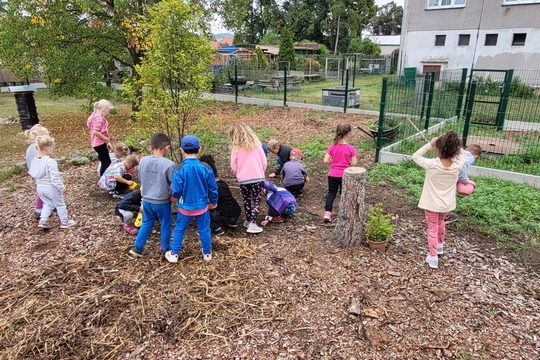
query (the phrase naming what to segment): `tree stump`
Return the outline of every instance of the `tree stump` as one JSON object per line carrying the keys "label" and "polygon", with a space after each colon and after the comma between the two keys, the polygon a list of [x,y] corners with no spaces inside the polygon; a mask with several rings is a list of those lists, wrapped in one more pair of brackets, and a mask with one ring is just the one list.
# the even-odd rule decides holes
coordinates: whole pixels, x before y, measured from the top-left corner
{"label": "tree stump", "polygon": [[367,169],[360,167],[350,167],[345,170],[342,183],[342,193],[340,198],[339,213],[338,211],[337,223],[333,232],[328,238],[329,241],[335,242],[341,246],[348,246],[357,243],[362,243],[364,239],[365,207],[365,192]]}

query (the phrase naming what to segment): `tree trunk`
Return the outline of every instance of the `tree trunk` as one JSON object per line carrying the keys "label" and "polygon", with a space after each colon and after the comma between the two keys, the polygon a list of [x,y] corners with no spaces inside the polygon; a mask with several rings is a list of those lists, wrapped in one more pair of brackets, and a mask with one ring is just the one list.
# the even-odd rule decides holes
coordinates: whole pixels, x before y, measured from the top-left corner
{"label": "tree trunk", "polygon": [[337,53],[337,50],[339,38],[340,26],[340,19],[341,15],[338,16],[337,29],[336,38],[335,42],[334,55],[338,54]]}
{"label": "tree trunk", "polygon": [[327,239],[341,246],[347,246],[357,243],[362,243],[364,239],[365,207],[365,190],[367,170],[361,167],[350,167],[344,171],[342,186],[342,193],[340,197],[340,203],[336,226],[333,233]]}

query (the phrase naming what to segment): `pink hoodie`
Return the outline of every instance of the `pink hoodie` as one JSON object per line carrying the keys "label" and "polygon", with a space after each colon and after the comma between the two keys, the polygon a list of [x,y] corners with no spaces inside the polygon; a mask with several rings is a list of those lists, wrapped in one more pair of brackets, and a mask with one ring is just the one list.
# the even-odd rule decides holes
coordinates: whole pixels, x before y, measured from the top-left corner
{"label": "pink hoodie", "polygon": [[233,149],[231,153],[231,160],[230,164],[232,170],[235,174],[240,185],[241,184],[247,184],[259,182],[265,180],[265,173],[267,165],[267,159],[261,146],[256,146],[255,148],[249,151],[241,149]]}

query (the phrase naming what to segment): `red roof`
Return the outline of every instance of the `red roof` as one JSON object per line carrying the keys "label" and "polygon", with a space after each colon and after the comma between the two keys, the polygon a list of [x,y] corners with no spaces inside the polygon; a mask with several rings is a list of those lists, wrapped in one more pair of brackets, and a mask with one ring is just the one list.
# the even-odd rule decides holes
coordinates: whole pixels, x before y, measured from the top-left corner
{"label": "red roof", "polygon": [[233,38],[232,36],[230,37],[225,37],[223,38],[219,41],[213,41],[210,43],[211,45],[214,49],[218,49],[223,46],[229,45],[233,45]]}

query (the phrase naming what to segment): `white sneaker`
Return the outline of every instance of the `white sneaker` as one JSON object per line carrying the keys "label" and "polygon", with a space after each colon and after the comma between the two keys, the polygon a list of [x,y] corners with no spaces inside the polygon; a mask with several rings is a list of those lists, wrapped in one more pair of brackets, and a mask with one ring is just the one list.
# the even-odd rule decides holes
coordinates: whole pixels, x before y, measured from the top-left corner
{"label": "white sneaker", "polygon": [[430,267],[431,268],[438,269],[438,257],[436,256],[427,255],[426,257],[426,261]]}
{"label": "white sneaker", "polygon": [[260,227],[255,223],[249,223],[249,224],[246,231],[249,233],[253,233],[253,234],[257,233],[261,233],[263,230],[264,229]]}
{"label": "white sneaker", "polygon": [[436,247],[437,255],[443,255],[444,253],[444,243],[440,244],[436,244],[438,245]]}
{"label": "white sneaker", "polygon": [[207,262],[212,260],[212,253],[206,254],[203,253],[203,257],[204,261],[208,261]]}
{"label": "white sneaker", "polygon": [[73,220],[69,220],[65,223],[61,223],[60,226],[61,229],[66,229],[74,226],[75,224],[76,226],[76,222]]}
{"label": "white sneaker", "polygon": [[171,250],[170,250],[165,253],[165,258],[171,263],[177,263],[178,261],[178,254],[172,254]]}
{"label": "white sneaker", "polygon": [[44,221],[40,220],[38,224],[38,226],[39,228],[48,229],[52,227],[52,226],[48,221]]}

